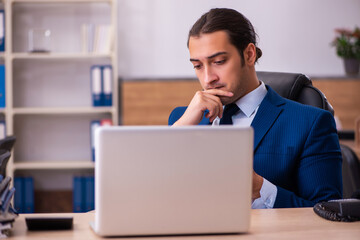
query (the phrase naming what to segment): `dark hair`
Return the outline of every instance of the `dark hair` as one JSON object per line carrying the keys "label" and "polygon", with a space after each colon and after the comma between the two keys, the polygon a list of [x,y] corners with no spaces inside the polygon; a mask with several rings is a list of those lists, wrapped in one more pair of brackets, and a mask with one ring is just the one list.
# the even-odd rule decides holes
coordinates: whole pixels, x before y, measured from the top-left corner
{"label": "dark hair", "polygon": [[223,8],[214,8],[209,11],[201,16],[194,24],[189,32],[188,40],[187,45],[189,48],[189,41],[190,37],[198,37],[202,34],[211,33],[218,31],[224,31],[228,34],[230,42],[236,47],[242,59],[242,64],[244,64],[244,57],[243,52],[249,43],[253,43],[256,48],[256,58],[255,63],[262,55],[262,51],[257,47],[256,36],[257,36],[251,23],[245,16],[235,10],[231,9]]}

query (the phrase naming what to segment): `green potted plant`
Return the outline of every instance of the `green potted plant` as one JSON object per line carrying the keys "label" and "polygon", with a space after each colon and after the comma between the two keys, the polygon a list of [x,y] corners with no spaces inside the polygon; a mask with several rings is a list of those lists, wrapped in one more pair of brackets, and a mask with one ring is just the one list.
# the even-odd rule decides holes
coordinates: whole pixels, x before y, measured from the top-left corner
{"label": "green potted plant", "polygon": [[346,74],[351,75],[356,75],[359,73],[360,57],[360,28],[356,27],[354,31],[346,29],[334,29],[337,35],[333,43],[336,48],[337,55],[342,58],[343,58],[344,62],[345,70]]}

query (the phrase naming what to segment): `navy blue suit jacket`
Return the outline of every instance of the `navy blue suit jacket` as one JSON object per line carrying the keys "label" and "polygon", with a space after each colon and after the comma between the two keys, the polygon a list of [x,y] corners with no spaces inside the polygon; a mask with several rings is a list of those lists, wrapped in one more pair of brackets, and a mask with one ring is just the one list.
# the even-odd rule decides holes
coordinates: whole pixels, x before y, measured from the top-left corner
{"label": "navy blue suit jacket", "polygon": [[[255,172],[277,186],[277,196],[274,204],[274,208],[286,207],[312,207],[318,202],[342,198],[342,175],[341,170],[342,162],[342,158],[334,119],[330,112],[310,106],[305,105],[283,98],[276,93],[267,85],[268,92],[264,99],[260,105],[257,113],[251,125],[254,129],[254,168]],[[202,124],[209,123],[207,119],[203,119]],[[183,108],[181,114],[176,118],[180,117],[186,108]],[[169,120],[174,118],[174,116],[170,116]],[[168,123],[174,123],[173,119]]]}

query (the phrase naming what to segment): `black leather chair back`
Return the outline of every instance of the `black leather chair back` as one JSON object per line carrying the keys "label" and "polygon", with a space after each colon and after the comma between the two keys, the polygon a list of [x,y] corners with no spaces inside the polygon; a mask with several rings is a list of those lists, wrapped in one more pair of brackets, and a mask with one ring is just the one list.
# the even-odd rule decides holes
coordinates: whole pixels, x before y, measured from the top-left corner
{"label": "black leather chair back", "polygon": [[311,81],[306,75],[297,73],[290,73],[268,72],[256,72],[259,79],[272,88],[281,96],[288,99],[293,100],[300,103],[317,107],[330,111],[334,116],[334,111],[331,105],[327,100],[324,94],[318,89],[313,86]]}
{"label": "black leather chair back", "polygon": [[342,168],[343,182],[343,197],[345,198],[349,198],[358,190],[360,190],[360,164],[359,160],[353,150],[347,146],[343,145],[341,145],[341,150],[343,158]]}

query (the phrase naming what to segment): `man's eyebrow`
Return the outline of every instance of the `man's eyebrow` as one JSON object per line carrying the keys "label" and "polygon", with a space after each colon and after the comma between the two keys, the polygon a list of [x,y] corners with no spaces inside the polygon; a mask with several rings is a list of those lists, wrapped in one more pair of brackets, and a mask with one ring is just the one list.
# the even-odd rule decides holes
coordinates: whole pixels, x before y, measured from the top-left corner
{"label": "man's eyebrow", "polygon": [[[211,59],[220,55],[224,55],[228,53],[226,52],[218,52],[214,54],[207,57],[205,58],[210,59]],[[192,62],[197,62],[201,60],[197,59],[190,58],[191,63]]]}
{"label": "man's eyebrow", "polygon": [[220,55],[224,55],[228,53],[226,52],[219,52],[217,53],[216,53],[212,55],[207,57],[207,59],[210,59],[216,57]]}

